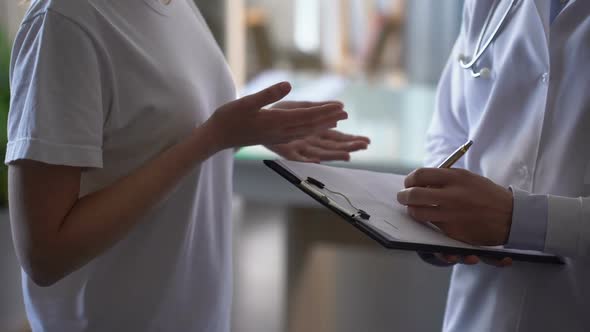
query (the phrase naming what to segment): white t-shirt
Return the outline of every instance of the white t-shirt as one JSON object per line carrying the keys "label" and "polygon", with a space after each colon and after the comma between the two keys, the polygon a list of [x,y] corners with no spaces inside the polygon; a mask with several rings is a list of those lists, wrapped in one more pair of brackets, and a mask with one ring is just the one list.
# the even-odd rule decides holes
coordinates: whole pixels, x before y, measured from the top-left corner
{"label": "white t-shirt", "polygon": [[[54,164],[84,167],[81,184],[81,196],[105,187],[131,172],[187,136],[191,129],[207,120],[217,107],[235,98],[235,91],[227,65],[199,12],[190,0],[174,0],[167,6],[155,0],[37,0],[31,5],[15,41],[11,71],[12,101],[9,119],[9,141],[6,158],[7,163],[20,159],[29,159]],[[166,197],[148,212],[126,238],[79,270],[49,288],[39,288],[23,273],[24,293],[27,310],[34,332],[107,331],[229,331],[232,290],[231,252],[231,208],[233,151],[227,149],[198,166]]]}

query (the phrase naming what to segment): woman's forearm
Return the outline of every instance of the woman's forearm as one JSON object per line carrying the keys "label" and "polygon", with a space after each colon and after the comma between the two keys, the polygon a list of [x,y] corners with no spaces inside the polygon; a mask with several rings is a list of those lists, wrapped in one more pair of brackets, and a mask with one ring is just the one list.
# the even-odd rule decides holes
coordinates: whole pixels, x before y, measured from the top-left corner
{"label": "woman's forearm", "polygon": [[42,257],[46,271],[51,271],[48,283],[52,283],[84,265],[123,238],[136,224],[145,213],[169,192],[196,166],[218,152],[215,137],[208,128],[202,127],[194,130],[189,137],[165,151],[132,173],[106,188],[79,199],[67,215],[51,242],[50,251]]}
{"label": "woman's forearm", "polygon": [[[204,125],[195,129],[189,137],[170,148],[132,173],[108,187],[78,199],[80,170],[61,167],[54,169],[49,165],[14,165],[10,176],[11,215],[17,252],[22,265],[38,284],[52,284],[87,263],[123,238],[135,226],[142,216],[169,192],[197,165],[219,151],[239,146],[279,144],[302,138],[337,126],[337,122],[347,117],[340,104],[330,104],[286,111],[279,109],[262,109],[266,105],[278,101],[291,91],[288,83],[281,83],[254,94],[220,106]],[[41,181],[47,182],[45,188],[38,188]]]}

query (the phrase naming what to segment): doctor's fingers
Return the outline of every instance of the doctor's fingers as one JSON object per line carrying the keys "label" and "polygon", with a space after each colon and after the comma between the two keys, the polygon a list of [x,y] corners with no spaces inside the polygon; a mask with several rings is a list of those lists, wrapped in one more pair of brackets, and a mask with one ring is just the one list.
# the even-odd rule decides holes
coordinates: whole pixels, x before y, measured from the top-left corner
{"label": "doctor's fingers", "polygon": [[410,206],[415,206],[434,207],[444,205],[450,202],[453,198],[449,197],[448,191],[440,188],[411,187],[398,192],[397,197],[398,202],[403,205]]}
{"label": "doctor's fingers", "polygon": [[[407,212],[409,216],[416,221],[423,223],[427,223],[429,222],[436,223],[438,227],[442,227],[448,223],[454,223],[457,215],[456,211],[450,209],[446,209],[439,206],[407,206]],[[437,224],[441,224],[440,226]]]}
{"label": "doctor's fingers", "polygon": [[283,82],[274,85],[251,95],[246,96],[236,100],[226,105],[227,107],[236,108],[247,110],[256,111],[261,109],[266,106],[274,103],[280,100],[289,94],[291,90],[291,85],[287,82]]}
{"label": "doctor's fingers", "polygon": [[512,266],[513,262],[512,258],[507,257],[503,259],[498,259],[488,258],[482,257],[481,259],[485,264],[497,267],[507,267]]}
{"label": "doctor's fingers", "polygon": [[511,266],[513,262],[511,258],[497,259],[483,257],[479,257],[474,255],[464,256],[444,254],[435,254],[435,256],[439,261],[450,264],[454,264],[475,265],[481,262],[491,266],[502,268]]}
{"label": "doctor's fingers", "polygon": [[435,255],[439,260],[444,261],[445,261],[450,264],[455,264],[474,265],[479,263],[480,259],[476,256],[472,255],[464,256],[455,255],[443,254],[435,254]]}
{"label": "doctor's fingers", "polygon": [[434,186],[439,187],[444,186],[457,181],[463,170],[456,169],[438,168],[421,168],[414,171],[407,176],[404,182],[405,188],[416,187],[423,187]]}

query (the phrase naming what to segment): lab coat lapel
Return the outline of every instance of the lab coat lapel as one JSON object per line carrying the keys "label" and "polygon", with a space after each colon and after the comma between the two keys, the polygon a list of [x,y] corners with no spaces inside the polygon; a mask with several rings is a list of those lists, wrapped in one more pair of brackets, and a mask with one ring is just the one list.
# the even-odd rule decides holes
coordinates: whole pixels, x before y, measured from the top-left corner
{"label": "lab coat lapel", "polygon": [[[588,1],[584,1],[579,3],[580,4],[576,4],[577,0],[569,0],[565,7],[563,8],[562,13],[571,10],[577,10],[581,7],[584,8],[585,4],[586,6],[590,3]],[[587,6],[586,9],[582,9],[583,10],[586,12],[588,11]],[[577,8],[572,8],[572,7],[576,7]]]}
{"label": "lab coat lapel", "polygon": [[549,39],[549,20],[551,0],[529,0],[534,2],[536,8],[536,12],[539,19],[539,23],[543,28],[545,34],[545,38],[548,43]]}

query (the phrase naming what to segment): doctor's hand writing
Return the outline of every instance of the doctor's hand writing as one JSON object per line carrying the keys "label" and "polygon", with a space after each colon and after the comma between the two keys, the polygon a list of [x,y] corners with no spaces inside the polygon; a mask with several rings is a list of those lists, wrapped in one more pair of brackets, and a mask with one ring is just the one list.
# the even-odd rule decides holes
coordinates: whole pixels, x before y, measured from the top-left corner
{"label": "doctor's hand writing", "polygon": [[[469,244],[481,246],[492,246],[503,245],[507,243],[511,225],[513,204],[513,197],[511,191],[498,185],[486,178],[462,169],[423,168],[413,172],[405,180],[405,189],[398,193],[397,198],[400,204],[407,206],[408,214],[416,221],[425,223],[430,222],[440,228],[447,236]],[[479,258],[474,256],[462,257],[443,255],[436,255],[441,260],[448,263],[456,263],[475,264],[479,262]],[[511,265],[511,260],[491,261],[486,259],[484,262],[497,266]]]}
{"label": "doctor's hand writing", "polygon": [[314,135],[319,134],[336,127],[339,121],[347,119],[348,115],[344,112],[342,103],[331,103],[303,105],[297,108],[289,109],[284,109],[273,107],[266,109],[262,107],[275,103],[288,95],[291,90],[291,84],[284,82],[270,87],[252,95],[247,96],[221,106],[202,126],[208,133],[214,147],[219,150],[254,145],[272,145],[283,144]]}
{"label": "doctor's hand writing", "polygon": [[[335,130],[330,129],[325,131],[283,144],[271,145],[265,146],[270,150],[287,159],[295,161],[317,163],[325,161],[349,161],[351,153],[361,150],[365,150],[370,143],[370,139],[363,136],[357,136],[345,134]],[[273,109],[289,110],[306,108],[319,107],[327,105],[338,104],[343,105],[339,102],[332,101],[324,102],[304,102],[287,101],[274,104]]]}

